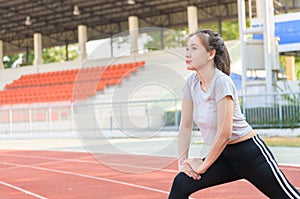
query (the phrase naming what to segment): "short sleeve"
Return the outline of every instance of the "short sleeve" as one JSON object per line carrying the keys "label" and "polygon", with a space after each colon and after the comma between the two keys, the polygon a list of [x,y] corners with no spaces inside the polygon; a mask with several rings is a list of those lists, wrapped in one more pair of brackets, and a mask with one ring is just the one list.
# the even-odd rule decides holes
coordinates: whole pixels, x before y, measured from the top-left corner
{"label": "short sleeve", "polygon": [[187,98],[188,100],[193,101],[193,96],[192,92],[193,93],[192,89],[193,85],[193,82],[195,82],[196,75],[197,74],[193,73],[191,74],[190,74],[183,88],[182,87],[183,96]]}
{"label": "short sleeve", "polygon": [[216,79],[215,86],[215,96],[216,102],[220,101],[222,99],[227,96],[231,96],[234,101],[236,100],[236,90],[234,85],[230,77],[225,75],[222,75]]}
{"label": "short sleeve", "polygon": [[191,93],[191,86],[189,85],[189,81],[187,81],[182,89],[183,95],[183,96],[192,101],[193,101]]}

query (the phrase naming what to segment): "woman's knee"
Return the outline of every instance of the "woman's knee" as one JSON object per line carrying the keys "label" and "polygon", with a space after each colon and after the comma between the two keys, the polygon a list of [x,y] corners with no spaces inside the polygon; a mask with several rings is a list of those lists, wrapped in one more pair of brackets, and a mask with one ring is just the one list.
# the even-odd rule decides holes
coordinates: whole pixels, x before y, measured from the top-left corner
{"label": "woman's knee", "polygon": [[182,172],[180,173],[174,178],[173,183],[172,189],[173,189],[177,190],[175,191],[186,192],[188,188],[187,185],[187,179],[188,181],[190,177],[189,177],[184,173]]}
{"label": "woman's knee", "polygon": [[188,199],[189,196],[196,191],[200,190],[201,188],[201,180],[195,180],[184,173],[182,172],[178,174],[177,175],[174,179],[169,199]]}

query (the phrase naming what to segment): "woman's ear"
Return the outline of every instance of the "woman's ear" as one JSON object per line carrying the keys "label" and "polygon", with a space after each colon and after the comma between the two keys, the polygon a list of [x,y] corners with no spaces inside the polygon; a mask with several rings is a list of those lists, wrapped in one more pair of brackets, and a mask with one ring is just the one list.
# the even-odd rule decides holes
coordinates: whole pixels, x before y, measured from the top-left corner
{"label": "woman's ear", "polygon": [[215,56],[216,52],[216,51],[217,50],[213,49],[209,51],[208,56],[208,60],[213,60]]}

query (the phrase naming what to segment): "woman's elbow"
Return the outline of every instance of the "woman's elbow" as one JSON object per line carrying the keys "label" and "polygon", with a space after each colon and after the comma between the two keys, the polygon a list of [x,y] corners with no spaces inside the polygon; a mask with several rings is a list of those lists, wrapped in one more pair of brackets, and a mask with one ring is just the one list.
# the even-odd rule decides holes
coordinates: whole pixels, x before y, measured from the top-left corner
{"label": "woman's elbow", "polygon": [[188,129],[192,129],[193,126],[193,122],[192,118],[183,118],[185,119],[181,118],[180,123],[180,128]]}
{"label": "woman's elbow", "polygon": [[226,131],[224,131],[222,132],[220,137],[221,139],[222,140],[227,143],[230,139],[232,135],[232,131],[228,130]]}
{"label": "woman's elbow", "polygon": [[191,124],[187,124],[181,123],[179,128],[180,130],[185,132],[188,131],[192,131],[193,125]]}
{"label": "woman's elbow", "polygon": [[225,140],[229,141],[230,137],[231,139],[232,133],[232,123],[228,122],[227,123],[223,123],[223,125],[219,125],[218,131],[220,136],[223,140]]}

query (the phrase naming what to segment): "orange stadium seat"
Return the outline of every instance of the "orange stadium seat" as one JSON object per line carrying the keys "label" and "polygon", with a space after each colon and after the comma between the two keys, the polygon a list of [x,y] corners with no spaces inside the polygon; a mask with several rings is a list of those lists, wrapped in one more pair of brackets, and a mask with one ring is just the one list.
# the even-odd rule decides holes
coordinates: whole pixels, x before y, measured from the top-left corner
{"label": "orange stadium seat", "polygon": [[[87,68],[75,69],[60,71],[48,72],[35,74],[23,75],[9,84],[5,84],[5,90],[0,90],[0,105],[11,104],[15,104],[43,102],[64,101],[71,101],[79,99],[85,99],[98,93],[96,92],[105,90],[107,86],[121,84],[123,79],[130,76],[132,72],[137,72],[139,67],[143,67],[145,65],[145,61],[140,62],[135,62],[115,64],[106,66],[99,66]],[[14,119],[18,121],[21,119],[17,115]],[[5,121],[6,116],[1,116],[1,120]],[[58,118],[54,113],[53,118],[54,119]]]}

